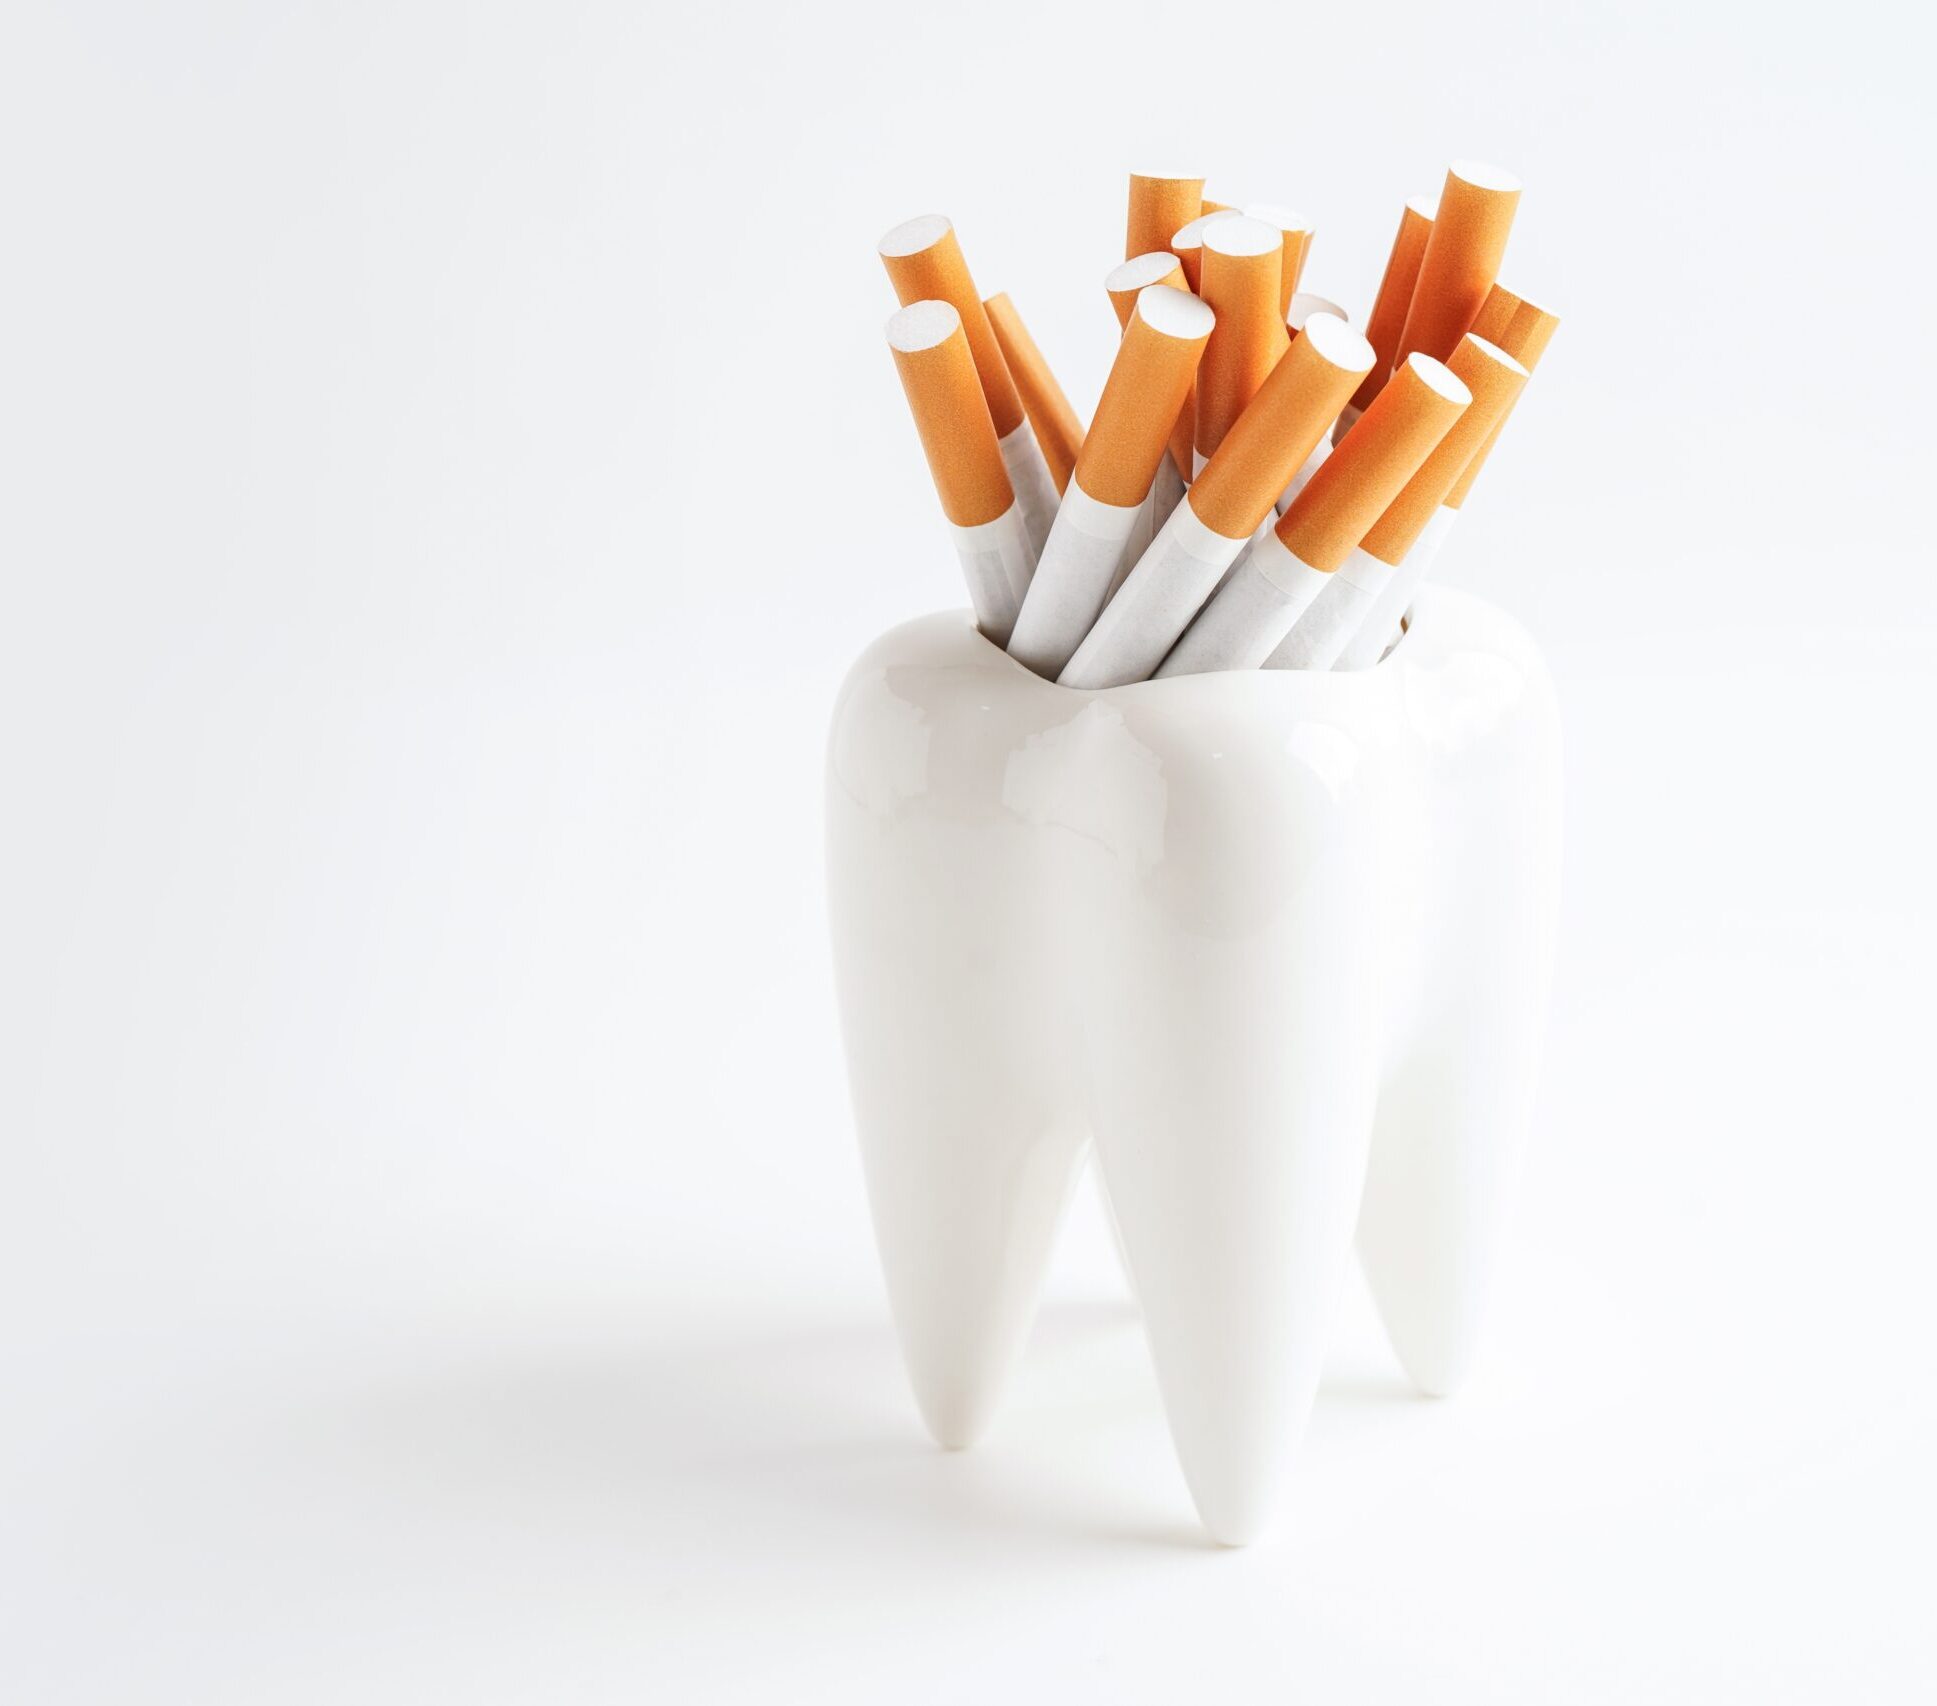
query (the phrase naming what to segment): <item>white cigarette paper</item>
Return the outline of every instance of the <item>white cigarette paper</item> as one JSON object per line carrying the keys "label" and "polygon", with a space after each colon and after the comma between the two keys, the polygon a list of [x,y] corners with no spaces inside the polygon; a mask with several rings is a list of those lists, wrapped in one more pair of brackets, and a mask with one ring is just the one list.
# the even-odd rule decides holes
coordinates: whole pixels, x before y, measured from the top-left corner
{"label": "white cigarette paper", "polygon": [[1160,677],[1260,667],[1314,603],[1321,600],[1336,577],[1303,562],[1269,531],[1253,544],[1155,672]]}
{"label": "white cigarette paper", "polygon": [[1392,566],[1356,547],[1346,561],[1327,578],[1328,584],[1267,656],[1265,668],[1328,670],[1369,613],[1394,571]]}
{"label": "white cigarette paper", "polygon": [[980,631],[997,646],[1006,646],[1030,579],[1034,557],[1018,503],[994,520],[974,527],[949,523]]}
{"label": "white cigarette paper", "polygon": [[1039,556],[1046,542],[1061,500],[1032,425],[1025,419],[997,441],[1002,460],[1010,479],[1032,551]]}
{"label": "white cigarette paper", "polygon": [[[1302,332],[1308,319],[1315,314],[1329,314],[1349,324],[1349,315],[1344,307],[1315,293],[1295,292],[1285,317],[1287,330],[1295,337]],[[1333,447],[1330,426],[1274,504],[1275,514],[1282,515],[1331,453]]]}
{"label": "white cigarette paper", "polygon": [[1442,504],[1386,582],[1359,625],[1348,638],[1331,666],[1334,670],[1356,670],[1376,665],[1399,635],[1399,625],[1459,512]]}
{"label": "white cigarette paper", "polygon": [[1109,596],[1144,505],[1117,506],[1091,498],[1073,478],[1062,502],[1036,570],[1033,589],[1022,608],[1006,647],[1010,654],[1039,674],[1052,678],[1072,656]]}
{"label": "white cigarette paper", "polygon": [[1096,690],[1150,678],[1247,541],[1225,538],[1198,520],[1187,499],[1180,502],[1167,523],[1099,617],[1058,678],[1060,685]]}

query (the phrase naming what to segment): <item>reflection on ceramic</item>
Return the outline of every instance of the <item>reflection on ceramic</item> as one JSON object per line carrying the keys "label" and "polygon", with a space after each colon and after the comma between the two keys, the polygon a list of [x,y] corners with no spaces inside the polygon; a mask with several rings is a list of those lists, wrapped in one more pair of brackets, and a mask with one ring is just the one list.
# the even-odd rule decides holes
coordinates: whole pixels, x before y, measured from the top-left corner
{"label": "reflection on ceramic", "polygon": [[1406,639],[1376,668],[1341,675],[1259,671],[1185,677],[1084,694],[1040,681],[974,632],[965,613],[927,616],[886,633],[852,667],[835,709],[827,776],[829,905],[854,1104],[889,1295],[919,1405],[940,1442],[965,1447],[985,1428],[1026,1332],[1069,1192],[1092,1140],[1138,1295],[1176,1449],[1203,1521],[1231,1544],[1260,1533],[1312,1405],[1336,1293],[1354,1236],[1399,1359],[1422,1390],[1448,1393],[1466,1374],[1526,1124],[1544,1012],[1558,874],[1559,750],[1552,687],[1531,641],[1502,613],[1472,597],[1438,589],[1422,596]]}

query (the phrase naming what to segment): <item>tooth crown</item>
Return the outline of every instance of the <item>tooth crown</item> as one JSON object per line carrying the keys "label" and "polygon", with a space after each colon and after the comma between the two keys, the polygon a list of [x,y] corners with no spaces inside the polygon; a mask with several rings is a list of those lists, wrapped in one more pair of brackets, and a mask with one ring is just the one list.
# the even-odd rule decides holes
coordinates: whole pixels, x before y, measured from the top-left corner
{"label": "tooth crown", "polygon": [[1181,1465],[1204,1520],[1219,1540],[1245,1542],[1262,1530],[1314,1398],[1335,1294],[1354,1235],[1400,1360],[1425,1391],[1450,1391],[1465,1374],[1524,1134],[1545,1002],[1558,868],[1559,750],[1552,686],[1526,634],[1483,601],[1441,589],[1421,596],[1406,640],[1377,668],[1346,673],[1247,671],[1171,678],[1086,694],[1045,682],[981,638],[961,613],[925,617],[884,634],[853,666],[834,711],[827,786],[829,907],[856,1118],[891,1303],[921,1410],[944,1445],[966,1446],[985,1428],[1026,1332],[1064,1207],[1091,1139],[1135,1284]]}

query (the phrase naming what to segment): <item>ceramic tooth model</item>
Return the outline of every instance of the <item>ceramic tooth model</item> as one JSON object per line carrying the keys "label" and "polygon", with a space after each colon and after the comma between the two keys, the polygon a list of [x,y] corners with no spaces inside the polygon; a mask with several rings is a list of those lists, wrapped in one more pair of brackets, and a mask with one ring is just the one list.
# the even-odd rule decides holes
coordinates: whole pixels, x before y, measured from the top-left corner
{"label": "ceramic tooth model", "polygon": [[927,616],[886,633],[854,665],[837,700],[827,765],[828,899],[854,1107],[891,1305],[921,1413],[944,1446],[969,1446],[986,1427],[1026,1335],[1065,1205],[1092,1142],[1141,1305],[1173,1440],[1197,1510],[1218,1540],[1243,1544],[1265,1529],[1315,1396],[1336,1296],[1354,1239],[1399,1360],[1424,1392],[1451,1393],[1468,1371],[1527,1124],[1546,1005],[1559,869],[1559,737],[1552,685],[1520,627],[1482,600],[1437,588],[1419,597],[1407,635],[1380,665],[1353,673],[1230,671],[1080,693],[1040,680],[974,632],[965,612]]}

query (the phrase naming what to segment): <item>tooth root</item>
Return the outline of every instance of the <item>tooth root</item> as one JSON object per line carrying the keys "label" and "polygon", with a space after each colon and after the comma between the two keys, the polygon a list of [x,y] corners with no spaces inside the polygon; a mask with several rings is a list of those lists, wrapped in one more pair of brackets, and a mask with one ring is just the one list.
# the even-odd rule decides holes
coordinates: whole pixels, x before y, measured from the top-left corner
{"label": "tooth root", "polygon": [[1449,1396],[1463,1384],[1472,1365],[1498,1245],[1524,1146],[1525,1120],[1498,1087],[1475,1082],[1466,1064],[1436,1052],[1415,1060],[1389,1084],[1381,1098],[1358,1234],[1361,1262],[1396,1355],[1414,1385],[1431,1397]]}
{"label": "tooth root", "polygon": [[1357,1240],[1361,1262],[1396,1354],[1412,1381],[1430,1396],[1453,1394],[1468,1376],[1523,1154],[1542,1040],[1558,893],[1560,797],[1557,722],[1549,679],[1525,636],[1496,635],[1502,655],[1488,684],[1466,684],[1467,714],[1488,698],[1489,737],[1434,754],[1423,837],[1434,853],[1426,916],[1434,921],[1413,1032],[1421,1039],[1400,1055],[1380,1094]]}
{"label": "tooth root", "polygon": [[[956,1450],[975,1443],[992,1416],[1033,1320],[1050,1255],[1086,1148],[1079,1128],[1053,1117],[1053,1090],[1030,1056],[1046,1028],[1030,1035],[1013,978],[980,969],[943,928],[922,941],[912,928],[874,953],[851,936],[838,958],[855,1114],[877,1241],[906,1366],[925,1422],[939,1443]],[[924,899],[878,887],[870,904],[918,918]],[[974,884],[961,881],[954,892],[973,896]]]}
{"label": "tooth root", "polygon": [[1226,1544],[1246,1544],[1266,1528],[1317,1389],[1340,1270],[1349,1256],[1370,1112],[1370,1070],[1257,1032],[1164,1050],[1165,1064],[1121,1071],[1121,1090],[1098,1108],[1097,1147],[1139,1297],[1176,1451],[1198,1511],[1214,1536]]}
{"label": "tooth root", "polygon": [[[1222,1543],[1247,1544],[1266,1528],[1316,1393],[1340,1274],[1349,1261],[1376,1081],[1373,956],[1367,951],[1365,814],[1338,805],[1316,781],[1304,797],[1259,784],[1287,763],[1282,745],[1232,729],[1219,767],[1176,763],[1152,741],[1172,788],[1170,822],[1194,826],[1168,844],[1160,874],[1097,913],[1124,921],[1094,945],[1081,999],[1089,1020],[1087,1073],[1098,1157],[1132,1272],[1179,1462],[1203,1522]],[[1231,846],[1248,846],[1252,861],[1232,861]]]}
{"label": "tooth root", "polygon": [[1086,1145],[1070,1114],[1065,1021],[1041,973],[1042,933],[1053,925],[1040,836],[1002,808],[1003,755],[1019,740],[1013,665],[957,622],[932,619],[891,636],[893,664],[879,668],[882,646],[855,667],[834,718],[827,788],[829,911],[853,1102],[876,1235],[906,1365],[926,1424],[943,1446],[965,1448],[984,1431],[1032,1322],[1048,1260]]}
{"label": "tooth root", "polygon": [[[857,1118],[877,1239],[906,1366],[924,1420],[937,1441],[951,1449],[967,1448],[985,1432],[1033,1321],[1050,1255],[1085,1149],[1070,1127],[1042,1128],[1039,1111],[1014,1094],[988,1093],[971,1072],[949,1071],[944,1061],[919,1047],[906,1050],[905,1065],[922,1082],[857,1096]],[[910,1025],[892,1027],[905,1045]]]}

